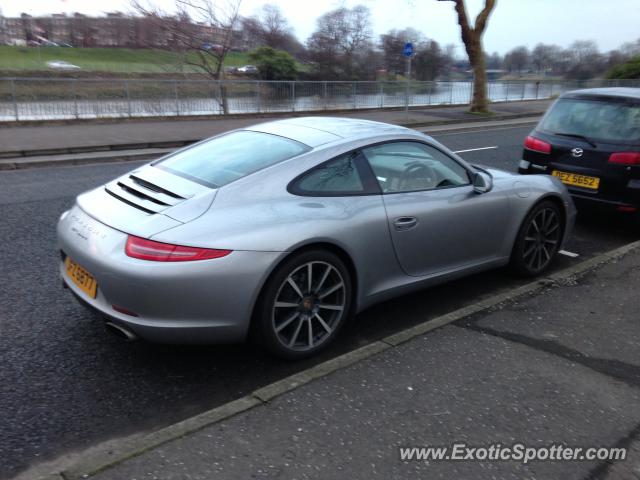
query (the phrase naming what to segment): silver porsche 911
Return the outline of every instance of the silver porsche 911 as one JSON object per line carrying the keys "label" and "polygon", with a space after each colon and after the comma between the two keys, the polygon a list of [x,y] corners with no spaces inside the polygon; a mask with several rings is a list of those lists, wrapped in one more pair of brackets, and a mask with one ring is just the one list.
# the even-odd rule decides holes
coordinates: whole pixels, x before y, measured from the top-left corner
{"label": "silver porsche 911", "polygon": [[60,272],[66,286],[86,305],[99,312],[112,330],[127,338],[172,343],[210,343],[242,341],[251,331],[269,351],[286,358],[299,358],[316,353],[332,341],[349,316],[377,302],[464,275],[509,264],[520,274],[533,276],[547,269],[569,234],[576,214],[573,203],[561,181],[546,175],[523,176],[470,165],[430,137],[402,127],[354,119],[310,117],[275,121],[219,135],[161,158],[78,197],[75,205],[61,216],[57,229],[61,259]]}

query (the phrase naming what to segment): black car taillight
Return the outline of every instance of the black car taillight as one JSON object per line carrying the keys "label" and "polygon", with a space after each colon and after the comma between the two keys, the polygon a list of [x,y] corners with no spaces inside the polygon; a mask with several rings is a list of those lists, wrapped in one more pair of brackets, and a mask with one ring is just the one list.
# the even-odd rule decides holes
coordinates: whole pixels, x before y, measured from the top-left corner
{"label": "black car taillight", "polygon": [[552,146],[548,143],[537,138],[531,136],[527,136],[524,143],[524,147],[530,150],[542,153],[549,154],[551,151]]}
{"label": "black car taillight", "polygon": [[608,162],[614,164],[629,166],[635,166],[640,165],[640,152],[617,152],[610,155]]}

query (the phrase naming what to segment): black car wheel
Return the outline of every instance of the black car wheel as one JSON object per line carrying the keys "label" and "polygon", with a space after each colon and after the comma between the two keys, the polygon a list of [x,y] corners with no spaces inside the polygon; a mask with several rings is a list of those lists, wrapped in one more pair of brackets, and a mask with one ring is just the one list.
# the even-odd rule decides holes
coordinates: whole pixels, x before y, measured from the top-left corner
{"label": "black car wheel", "polygon": [[539,203],[529,212],[520,229],[511,255],[511,267],[518,274],[529,277],[538,275],[548,268],[558,251],[561,243],[563,232],[563,221],[560,209],[554,202],[546,200]]}
{"label": "black car wheel", "polygon": [[330,344],[348,317],[351,307],[352,285],[349,273],[341,259],[331,252],[320,250],[313,250],[300,253],[285,261],[270,278],[260,298],[254,321],[261,343],[274,355],[288,359],[298,359],[313,355]]}

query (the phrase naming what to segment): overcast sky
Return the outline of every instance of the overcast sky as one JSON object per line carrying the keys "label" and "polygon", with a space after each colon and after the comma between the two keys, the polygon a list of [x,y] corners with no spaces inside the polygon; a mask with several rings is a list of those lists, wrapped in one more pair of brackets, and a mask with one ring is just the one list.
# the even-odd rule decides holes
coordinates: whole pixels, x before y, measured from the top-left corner
{"label": "overcast sky", "polygon": [[[484,37],[486,51],[504,53],[517,45],[526,45],[532,47],[541,42],[568,46],[572,41],[586,39],[596,41],[602,51],[611,50],[626,42],[640,38],[640,0],[498,0]],[[342,5],[350,7],[359,3],[367,5],[371,9],[374,31],[376,36],[393,28],[413,27],[443,45],[450,43],[460,44],[458,28],[452,2],[444,2],[432,0],[297,0],[243,0],[241,10],[242,15],[253,15],[265,2],[279,5],[294,28],[296,34],[303,42],[315,29],[315,20],[326,11]],[[1,0],[0,5],[5,16],[13,16],[24,12],[34,15],[75,11],[96,15],[115,10],[126,11],[130,9],[130,0]],[[470,16],[474,17],[484,4],[483,0],[466,0]],[[155,4],[170,12],[175,0],[155,0]],[[463,49],[459,47],[456,54],[463,55]]]}

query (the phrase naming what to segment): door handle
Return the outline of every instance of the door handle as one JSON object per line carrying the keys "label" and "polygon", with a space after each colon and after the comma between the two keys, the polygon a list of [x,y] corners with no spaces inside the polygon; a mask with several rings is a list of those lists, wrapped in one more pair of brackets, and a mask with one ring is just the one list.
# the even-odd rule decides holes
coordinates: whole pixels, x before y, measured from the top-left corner
{"label": "door handle", "polygon": [[418,222],[417,218],[413,217],[399,217],[394,220],[394,226],[396,230],[401,231],[410,229],[416,226]]}

